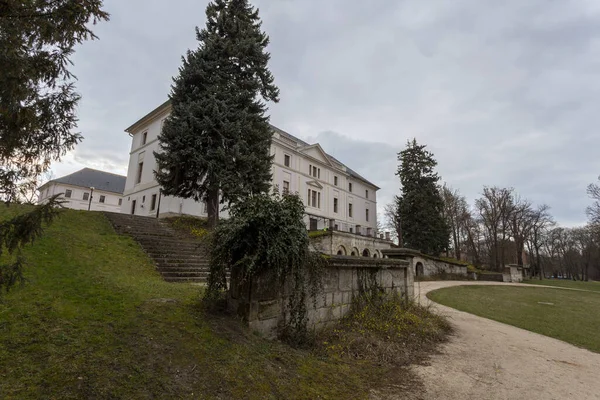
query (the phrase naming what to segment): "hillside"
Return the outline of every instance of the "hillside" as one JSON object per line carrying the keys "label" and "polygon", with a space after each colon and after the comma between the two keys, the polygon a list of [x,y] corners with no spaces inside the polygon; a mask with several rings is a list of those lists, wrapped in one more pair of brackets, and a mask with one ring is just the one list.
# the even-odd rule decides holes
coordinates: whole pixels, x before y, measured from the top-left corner
{"label": "hillside", "polygon": [[[25,251],[29,264],[26,274],[29,283],[10,291],[0,303],[0,399],[79,398],[362,398],[389,373],[377,367],[362,368],[355,362],[349,363],[321,357],[249,334],[237,323],[229,318],[205,315],[198,306],[200,290],[197,286],[165,283],[136,243],[127,237],[117,235],[103,215],[98,213],[66,210],[39,241]],[[0,210],[0,219],[19,210],[2,206]]]}

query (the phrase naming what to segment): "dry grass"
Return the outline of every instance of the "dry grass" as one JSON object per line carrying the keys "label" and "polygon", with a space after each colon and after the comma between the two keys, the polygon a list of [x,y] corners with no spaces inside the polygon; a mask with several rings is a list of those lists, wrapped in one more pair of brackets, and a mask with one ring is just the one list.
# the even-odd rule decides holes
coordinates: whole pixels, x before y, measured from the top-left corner
{"label": "dry grass", "polygon": [[318,341],[324,351],[330,356],[358,360],[365,360],[381,365],[404,366],[420,361],[433,351],[439,343],[444,342],[451,331],[451,325],[442,317],[432,312],[427,308],[412,302],[407,302],[397,298],[388,299],[380,297],[368,300],[356,301],[350,314],[340,322],[338,326],[321,334]]}

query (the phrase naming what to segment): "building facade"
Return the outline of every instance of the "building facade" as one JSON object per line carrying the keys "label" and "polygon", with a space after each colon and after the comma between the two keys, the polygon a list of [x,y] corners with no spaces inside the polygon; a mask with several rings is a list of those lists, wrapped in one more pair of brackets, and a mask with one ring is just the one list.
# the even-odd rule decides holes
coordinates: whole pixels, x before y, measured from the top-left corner
{"label": "building facade", "polygon": [[61,194],[61,199],[65,207],[78,210],[107,211],[112,212],[121,212],[122,202],[122,194],[125,187],[126,176],[124,176],[87,168],[85,168],[72,174],[56,179],[51,180],[43,185],[38,190],[38,204],[42,204],[48,201],[54,195]]}
{"label": "building facade", "polygon": [[[374,237],[377,224],[376,192],[379,188],[339,161],[325,152],[319,144],[309,144],[273,126],[273,135],[271,153],[274,157],[272,168],[272,182],[274,187],[283,192],[297,193],[306,205],[306,225],[311,230],[319,230],[325,228]],[[127,178],[123,195],[122,212],[136,215],[155,216],[164,216],[184,214],[205,217],[207,213],[206,206],[203,202],[162,195],[154,174],[156,167],[154,152],[159,150],[158,136],[171,109],[170,102],[166,102],[126,129],[132,139]]]}

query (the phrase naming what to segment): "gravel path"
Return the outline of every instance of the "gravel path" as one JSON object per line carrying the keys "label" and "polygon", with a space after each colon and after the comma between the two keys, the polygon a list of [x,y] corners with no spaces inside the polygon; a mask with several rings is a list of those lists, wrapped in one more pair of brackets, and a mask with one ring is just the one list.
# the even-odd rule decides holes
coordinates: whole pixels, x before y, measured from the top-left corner
{"label": "gravel path", "polygon": [[[561,399],[600,399],[600,355],[574,346],[558,340],[433,303],[425,297],[428,292],[445,287],[478,284],[500,284],[491,282],[468,282],[436,281],[415,283],[415,291],[422,304],[432,304],[438,312],[448,317],[457,330],[446,345],[441,346],[441,353],[433,356],[427,365],[414,366],[413,370],[422,380],[425,386],[424,399]],[[519,286],[540,286],[515,284]]]}

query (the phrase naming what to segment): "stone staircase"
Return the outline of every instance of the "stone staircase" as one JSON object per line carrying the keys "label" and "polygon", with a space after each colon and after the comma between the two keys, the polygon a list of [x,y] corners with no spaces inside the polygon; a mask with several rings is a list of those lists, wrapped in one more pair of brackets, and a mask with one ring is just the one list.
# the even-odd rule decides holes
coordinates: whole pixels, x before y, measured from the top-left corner
{"label": "stone staircase", "polygon": [[117,233],[128,235],[134,238],[141,246],[148,256],[152,258],[158,270],[164,279],[169,282],[196,282],[205,283],[208,277],[209,269],[209,259],[201,242],[186,234],[173,229],[167,222],[152,217],[148,217],[106,212],[104,214],[111,223]]}

